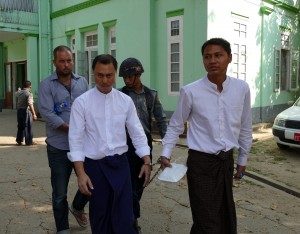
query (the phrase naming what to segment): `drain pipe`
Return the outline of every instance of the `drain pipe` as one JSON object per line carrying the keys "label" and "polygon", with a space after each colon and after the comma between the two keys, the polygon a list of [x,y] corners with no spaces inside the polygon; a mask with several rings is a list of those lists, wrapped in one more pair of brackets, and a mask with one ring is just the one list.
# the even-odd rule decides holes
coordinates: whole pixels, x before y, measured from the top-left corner
{"label": "drain pipe", "polygon": [[260,62],[260,105],[260,114],[259,116],[261,124],[263,121],[263,116],[262,111],[263,113],[263,106],[262,108],[263,102],[263,47],[264,29],[264,13],[262,10],[261,25],[261,40]]}
{"label": "drain pipe", "polygon": [[38,11],[39,27],[39,70],[38,85],[41,81],[42,71],[42,65],[41,67],[42,61],[41,62],[42,57],[42,35],[41,18],[41,7],[42,9],[41,4],[42,4],[41,1],[38,1]]}
{"label": "drain pipe", "polygon": [[48,21],[48,38],[47,36],[48,42],[48,74],[52,73],[52,45],[51,41],[52,33],[52,21],[51,17],[52,9],[52,1],[47,1],[48,3],[49,16]]}

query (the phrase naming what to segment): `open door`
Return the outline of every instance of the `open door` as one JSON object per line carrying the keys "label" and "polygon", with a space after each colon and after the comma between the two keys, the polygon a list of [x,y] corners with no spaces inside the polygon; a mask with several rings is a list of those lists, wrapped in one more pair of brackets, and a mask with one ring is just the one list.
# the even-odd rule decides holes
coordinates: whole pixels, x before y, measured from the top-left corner
{"label": "open door", "polygon": [[16,108],[16,98],[14,94],[18,89],[19,88],[23,88],[24,81],[25,81],[27,76],[26,65],[26,61],[20,61],[22,62],[6,63],[5,66],[5,101],[4,108],[8,109],[12,109]]}
{"label": "open door", "polygon": [[13,98],[12,81],[12,64],[10,63],[6,63],[5,66],[5,101],[4,108],[8,109],[12,109],[13,107]]}

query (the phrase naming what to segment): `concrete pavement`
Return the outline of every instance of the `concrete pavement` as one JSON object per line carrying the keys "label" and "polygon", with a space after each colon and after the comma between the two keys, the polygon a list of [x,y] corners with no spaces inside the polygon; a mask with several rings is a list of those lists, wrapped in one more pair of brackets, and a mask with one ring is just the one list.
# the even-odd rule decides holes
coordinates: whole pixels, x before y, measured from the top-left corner
{"label": "concrete pavement", "polygon": [[[16,124],[16,111],[4,110],[0,114],[0,199],[0,233],[14,234],[45,233],[55,233],[55,228],[51,206],[50,172],[47,161],[45,139],[45,123],[41,121],[34,122],[34,141],[38,144],[33,146],[15,146]],[[299,198],[255,181],[246,177],[241,182],[235,183],[234,196],[236,204],[238,221],[238,233],[288,233],[300,233],[300,202]],[[155,178],[146,189],[142,201],[142,217],[140,218],[143,234],[162,234],[166,233],[179,234],[189,233],[192,222],[187,190],[186,177],[177,183],[164,183]],[[173,160],[179,163],[185,163],[187,152],[186,148],[178,148],[174,151]],[[70,226],[72,233],[91,233],[89,228],[85,229],[78,226],[74,218],[70,215]],[[69,202],[72,199],[77,188],[76,178],[73,172],[69,187]],[[158,156],[161,149],[161,144],[154,144],[154,162]],[[155,165],[153,169],[153,173],[157,171],[159,166]]]}

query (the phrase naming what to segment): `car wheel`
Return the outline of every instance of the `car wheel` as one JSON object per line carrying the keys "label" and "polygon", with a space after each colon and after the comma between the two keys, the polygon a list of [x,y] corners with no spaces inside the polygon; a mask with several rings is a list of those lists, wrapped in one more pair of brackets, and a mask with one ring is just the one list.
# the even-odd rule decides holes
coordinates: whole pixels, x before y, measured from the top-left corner
{"label": "car wheel", "polygon": [[279,143],[277,143],[277,146],[281,149],[287,149],[290,147],[288,145],[284,145]]}

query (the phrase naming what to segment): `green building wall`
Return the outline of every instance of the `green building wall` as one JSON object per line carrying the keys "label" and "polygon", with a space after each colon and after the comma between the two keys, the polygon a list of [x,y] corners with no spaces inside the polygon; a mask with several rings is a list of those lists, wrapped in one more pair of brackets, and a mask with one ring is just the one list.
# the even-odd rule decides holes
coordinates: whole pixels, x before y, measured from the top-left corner
{"label": "green building wall", "polygon": [[[177,106],[178,95],[168,95],[168,77],[167,18],[178,14],[183,16],[183,86],[206,75],[202,62],[201,46],[208,39],[215,37],[223,37],[233,44],[235,40],[232,29],[233,22],[235,18],[246,21],[248,26],[247,31],[247,76],[246,81],[249,85],[251,90],[254,122],[271,121],[278,112],[287,106],[288,102],[294,100],[299,95],[299,91],[288,91],[274,92],[274,48],[280,48],[280,33],[283,26],[291,29],[291,50],[299,50],[300,41],[299,32],[299,21],[297,17],[299,10],[299,2],[265,0],[261,1],[253,0],[228,0],[225,5],[216,0],[193,0],[189,1],[175,0],[171,2],[166,0],[156,1],[126,0],[88,1],[69,1],[53,0],[52,38],[53,46],[61,44],[68,44],[67,32],[73,32],[77,42],[77,49],[83,50],[83,28],[96,25],[98,36],[98,53],[107,53],[107,35],[106,26],[107,22],[114,22],[116,28],[117,46],[117,59],[120,64],[126,57],[137,57],[143,64],[145,71],[142,77],[143,83],[157,90],[167,113],[170,116]],[[124,86],[122,79],[117,78],[116,87]],[[231,63],[227,74],[232,75],[233,68]],[[263,11],[264,7],[271,10]]]}
{"label": "green building wall", "polygon": [[[295,91],[282,91],[274,92],[274,50],[281,47],[280,34],[284,28],[289,30],[291,38],[291,50],[299,51],[300,47],[299,12],[299,1],[255,0],[228,0],[225,5],[220,0],[192,0],[188,1],[176,0],[161,0],[157,1],[139,0],[55,0],[51,1],[39,1],[39,23],[38,28],[28,27],[24,32],[24,38],[0,44],[0,75],[4,72],[4,62],[27,60],[27,77],[34,81],[33,92],[37,98],[38,83],[55,69],[52,64],[52,49],[61,44],[70,45],[70,37],[74,36],[76,40],[75,50],[84,51],[84,33],[91,30],[96,30],[98,35],[98,53],[108,53],[108,30],[109,26],[115,26],[117,42],[116,41],[117,59],[120,64],[126,57],[137,57],[143,64],[145,72],[141,78],[144,84],[157,90],[168,116],[175,110],[179,95],[169,95],[168,90],[168,48],[167,21],[169,17],[179,15],[183,17],[183,77],[182,86],[190,83],[206,75],[202,62],[201,46],[208,39],[215,37],[221,37],[226,39],[233,45],[236,39],[232,31],[233,23],[235,19],[247,22],[247,76],[246,81],[251,89],[253,117],[254,122],[272,121],[277,113],[287,107],[287,103],[296,99],[300,93],[299,88]],[[116,88],[124,86],[122,78],[117,78]],[[4,97],[3,79],[1,80],[0,97]],[[228,74],[233,75],[233,63],[228,67]]]}
{"label": "green building wall", "polygon": [[[201,43],[206,40],[206,29],[205,24],[199,24],[201,14],[198,12],[206,12],[206,1],[187,1],[174,0],[171,5],[169,1],[148,1],[132,0],[130,1],[107,1],[89,8],[85,8],[79,11],[72,12],[71,6],[63,3],[65,1],[53,1],[53,9],[58,9],[63,6],[69,7],[67,15],[53,18],[52,24],[57,26],[53,27],[52,38],[54,47],[60,44],[68,44],[66,32],[74,32],[76,43],[76,49],[83,50],[83,45],[82,30],[80,29],[93,25],[97,25],[98,39],[98,54],[107,52],[106,30],[104,26],[106,22],[115,21],[117,44],[117,59],[120,64],[126,57],[136,57],[142,62],[145,72],[142,77],[142,82],[146,85],[158,90],[160,98],[167,112],[172,113],[176,107],[178,96],[169,96],[167,91],[168,87],[167,60],[167,12],[182,10],[184,17],[184,33],[185,37],[184,50],[184,78],[183,83],[187,84],[199,78],[199,74],[203,67],[201,64]],[[124,84],[122,78],[117,78],[116,87],[122,87]],[[189,30],[192,26],[195,30]],[[57,15],[55,11],[53,15]]]}
{"label": "green building wall", "polygon": [[[4,84],[4,50],[3,43],[0,43],[0,110],[2,109],[1,107],[3,106],[4,98],[5,85]],[[1,78],[2,76],[2,80]]]}

